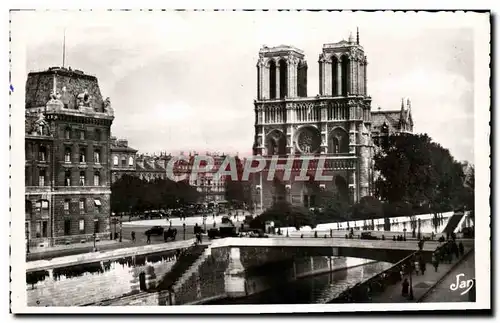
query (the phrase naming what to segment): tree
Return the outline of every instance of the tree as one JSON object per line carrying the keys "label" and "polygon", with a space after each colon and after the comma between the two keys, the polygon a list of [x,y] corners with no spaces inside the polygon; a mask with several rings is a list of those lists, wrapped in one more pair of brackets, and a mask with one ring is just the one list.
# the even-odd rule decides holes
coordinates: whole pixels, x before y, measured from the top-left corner
{"label": "tree", "polygon": [[326,190],[322,197],[322,210],[316,213],[316,223],[327,223],[337,221],[344,221],[349,219],[349,207],[348,203],[337,194]]}
{"label": "tree", "polygon": [[352,213],[353,219],[357,219],[361,220],[379,218],[383,216],[382,204],[377,198],[370,196],[366,196],[361,198],[359,202],[355,203],[352,208]]}
{"label": "tree", "polygon": [[448,150],[435,143],[426,135],[401,134],[389,137],[389,143],[386,148],[375,155],[375,168],[381,175],[375,182],[376,195],[384,201],[391,203],[408,203],[413,207],[418,208],[428,204],[431,211],[439,212],[456,207],[462,203],[463,187],[463,174],[462,165],[453,159]]}
{"label": "tree", "polygon": [[274,221],[276,227],[295,227],[297,230],[304,226],[310,226],[311,228],[315,227],[315,223],[314,214],[304,207],[294,206],[287,202],[283,201],[280,201],[275,203],[272,207],[266,210],[260,215],[257,217],[264,223],[267,221]]}

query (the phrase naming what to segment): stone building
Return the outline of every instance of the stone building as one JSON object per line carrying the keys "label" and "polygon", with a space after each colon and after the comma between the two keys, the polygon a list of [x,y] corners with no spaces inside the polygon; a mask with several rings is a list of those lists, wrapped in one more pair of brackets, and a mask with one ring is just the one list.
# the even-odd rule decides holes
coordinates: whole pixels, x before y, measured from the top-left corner
{"label": "stone building", "polygon": [[136,175],[136,169],[137,165],[136,160],[136,156],[137,150],[128,146],[128,141],[124,139],[118,139],[115,137],[111,137],[110,151],[111,153],[111,178],[112,184],[124,174],[132,175]]}
{"label": "stone building", "polygon": [[406,106],[403,98],[402,100],[400,110],[384,110],[372,111],[372,137],[375,147],[382,147],[386,143],[389,136],[405,133],[413,133],[413,121],[411,111],[411,104],[410,99],[407,99]]}
{"label": "stone building", "polygon": [[[367,90],[367,58],[360,43],[358,33],[356,41],[352,36],[337,43],[325,44],[319,57],[319,94],[313,97],[307,97],[307,64],[302,50],[290,46],[264,47],[260,50],[257,66],[257,98],[254,102],[255,116],[255,134],[253,154],[263,156],[268,160],[268,167],[254,178],[254,200],[257,208],[263,210],[279,200],[286,200],[295,205],[310,207],[319,206],[322,197],[333,194],[346,201],[352,203],[364,196],[370,195],[372,190],[372,163],[373,147],[371,137],[372,126],[371,99]],[[288,181],[283,179],[282,172],[277,172],[274,177],[269,175],[270,158],[274,155],[280,156],[279,163],[286,164],[287,157],[293,156],[296,163],[292,166],[295,176],[299,172],[303,161],[308,158],[316,162],[309,169],[308,176],[314,176],[316,168],[321,168],[323,175],[332,176],[332,180],[295,181],[293,175]],[[323,168],[317,164],[318,157],[324,157],[326,161]]]}
{"label": "stone building", "polygon": [[31,245],[40,247],[58,244],[85,241],[92,241],[95,233],[98,239],[109,237],[110,195],[110,128],[114,117],[109,98],[103,99],[96,77],[84,73],[80,71],[57,67],[40,72],[32,72],[28,74],[26,85],[25,120],[25,221],[26,237]]}

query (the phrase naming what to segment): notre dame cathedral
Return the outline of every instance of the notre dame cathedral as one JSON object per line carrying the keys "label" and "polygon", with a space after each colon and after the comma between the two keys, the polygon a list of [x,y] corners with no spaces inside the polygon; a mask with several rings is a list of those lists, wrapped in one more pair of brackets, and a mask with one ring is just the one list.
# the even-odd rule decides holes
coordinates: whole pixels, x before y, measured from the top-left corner
{"label": "notre dame cathedral", "polygon": [[371,99],[367,91],[367,58],[360,43],[358,33],[355,40],[351,37],[336,43],[324,44],[319,59],[319,96],[307,97],[307,64],[302,50],[291,46],[264,47],[260,49],[257,67],[257,98],[254,102],[255,106],[255,135],[253,149],[253,154],[266,158],[269,166],[271,157],[277,155],[283,162],[292,155],[297,162],[293,167],[294,172],[300,172],[300,160],[326,158],[322,174],[331,176],[332,180],[324,181],[313,179],[307,182],[283,179],[282,173],[277,172],[272,178],[268,178],[268,167],[253,180],[255,208],[262,210],[281,200],[310,208],[320,206],[322,197],[335,195],[349,203],[353,203],[372,193],[373,173],[373,153],[372,126],[380,127],[380,125],[372,125]]}

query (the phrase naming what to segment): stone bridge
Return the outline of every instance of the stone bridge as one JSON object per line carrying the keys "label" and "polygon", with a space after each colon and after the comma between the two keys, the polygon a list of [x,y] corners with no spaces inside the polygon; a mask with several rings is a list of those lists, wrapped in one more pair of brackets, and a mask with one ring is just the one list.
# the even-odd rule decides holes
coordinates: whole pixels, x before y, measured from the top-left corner
{"label": "stone bridge", "polygon": [[[284,256],[297,258],[304,257],[331,256],[362,258],[388,262],[397,262],[418,249],[417,241],[368,240],[337,238],[293,238],[271,237],[269,238],[227,238],[213,241],[211,245],[211,249],[220,248],[236,248],[240,250],[241,259],[245,267],[251,266],[249,259],[258,260],[265,260],[272,261]],[[426,241],[423,248],[424,254],[430,256],[439,244],[437,241]]]}

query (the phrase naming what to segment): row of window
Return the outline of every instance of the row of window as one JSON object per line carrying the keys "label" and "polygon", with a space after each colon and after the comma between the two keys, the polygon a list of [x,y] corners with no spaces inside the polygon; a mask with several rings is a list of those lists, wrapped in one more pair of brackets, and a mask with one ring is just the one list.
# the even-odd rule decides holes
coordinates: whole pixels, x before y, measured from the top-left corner
{"label": "row of window", "polygon": [[25,202],[25,212],[27,216],[30,216],[34,214],[44,216],[48,216],[49,214],[49,201],[45,200],[40,200],[36,201],[34,205],[31,201],[27,200]]}
{"label": "row of window", "polygon": [[[30,223],[29,221],[25,221],[25,230],[26,238],[46,238],[49,236],[48,231],[49,231],[48,226],[48,222],[49,221],[45,220],[35,222],[35,233],[36,234],[32,235]],[[71,235],[71,227],[72,219],[64,219],[64,235],[66,236]],[[85,234],[85,219],[78,219],[78,228],[79,234]],[[94,219],[94,233],[100,233],[100,222],[98,219]]]}
{"label": "row of window", "polygon": [[[34,214],[46,215],[47,217],[49,214],[49,201],[45,200],[40,200],[36,201],[34,205],[31,201],[25,199],[25,208],[26,216],[30,216]],[[88,213],[86,200],[85,198],[81,198],[78,203],[80,214]],[[93,200],[94,204],[94,213],[101,213],[102,209],[102,204],[101,199],[97,198]],[[71,200],[67,198],[64,202],[64,213],[69,215],[70,211]]]}
{"label": "row of window", "polygon": [[[46,171],[45,169],[39,169],[38,184],[38,186],[46,186],[50,183],[46,180],[47,176]],[[67,170],[69,171],[65,171],[64,186],[76,186],[78,185],[73,185],[72,180],[72,176],[71,171]],[[101,175],[99,171],[95,171],[93,175],[93,186],[100,186],[101,184]],[[84,171],[80,171],[79,176],[78,186],[86,186],[86,172]]]}
{"label": "row of window", "polygon": [[[81,147],[79,150],[78,158],[80,163],[86,163],[87,161],[86,157],[87,151],[86,147]],[[93,162],[97,164],[101,163],[101,150],[99,149],[94,149],[93,156]],[[66,147],[65,150],[64,161],[67,163],[71,163],[71,160],[72,150],[70,147]]]}
{"label": "row of window", "polygon": [[[119,164],[119,160],[118,156],[114,156],[113,159],[113,164],[114,166],[118,166]],[[127,162],[125,157],[122,157],[121,159],[121,163],[120,165],[124,167],[125,166],[127,166]],[[134,164],[133,158],[131,155],[128,159],[128,166],[133,166]]]}
{"label": "row of window", "polygon": [[[67,170],[69,171],[65,171],[64,187],[65,186],[75,186],[77,185],[73,185],[72,180],[71,171]],[[95,171],[93,177],[93,186],[100,186],[101,184],[101,175],[99,171]],[[79,176],[78,186],[85,186],[86,184],[86,172],[84,171],[80,171]]]}
{"label": "row of window", "polygon": [[64,139],[68,140],[72,139],[87,140],[92,140],[101,141],[102,139],[102,134],[100,129],[96,129],[92,132],[87,132],[84,130],[74,130],[74,131],[70,128],[69,127],[65,129],[64,134]]}
{"label": "row of window", "polygon": [[[79,200],[79,210],[81,214],[87,213],[87,205],[86,200],[87,199],[83,198]],[[94,212],[97,213],[101,213],[102,209],[102,204],[100,199],[94,199]],[[70,208],[71,200],[67,199],[64,202],[64,211],[65,215],[70,213]]]}

